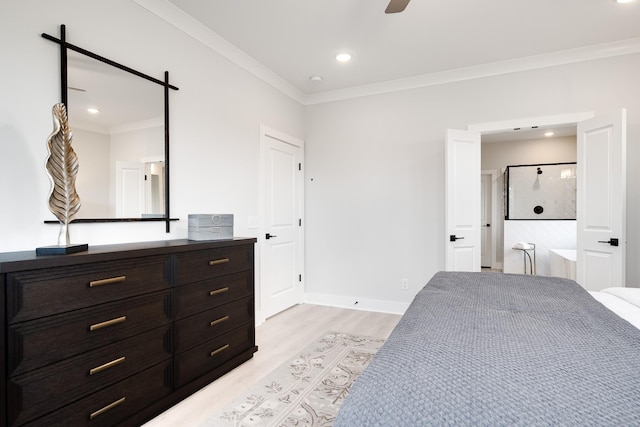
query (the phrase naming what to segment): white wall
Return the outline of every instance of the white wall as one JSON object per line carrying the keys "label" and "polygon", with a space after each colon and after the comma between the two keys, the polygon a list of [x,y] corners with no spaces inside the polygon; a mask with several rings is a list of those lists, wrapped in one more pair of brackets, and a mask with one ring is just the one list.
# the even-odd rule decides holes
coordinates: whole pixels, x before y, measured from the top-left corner
{"label": "white wall", "polygon": [[[639,204],[640,178],[638,168],[632,166],[640,160],[640,87],[637,83],[640,55],[636,54],[601,60],[553,67],[312,106],[307,108],[306,265],[308,293],[340,295],[342,301],[366,298],[383,301],[409,301],[415,292],[425,284],[434,273],[444,268],[444,137],[446,128],[464,129],[471,124],[580,112],[604,113],[622,107],[628,107],[628,192],[627,224],[628,240],[627,277],[630,285],[640,285],[640,250]],[[410,292],[400,290],[402,278],[409,278]]]}
{"label": "white wall", "polygon": [[[181,89],[171,93],[171,215],[180,219],[166,235],[162,224],[79,224],[71,229],[72,241],[92,244],[181,238],[186,237],[188,212],[227,212],[236,214],[236,235],[253,236],[257,231],[248,228],[248,217],[258,215],[259,124],[263,124],[306,141],[306,290],[309,295],[328,296],[341,301],[380,302],[398,306],[408,303],[434,272],[444,268],[444,128],[465,128],[469,124],[583,111],[606,112],[623,106],[628,108],[629,165],[628,184],[628,281],[640,285],[639,242],[640,172],[632,165],[640,159],[640,87],[637,83],[640,54],[535,70],[311,106],[305,108],[129,0],[49,2],[26,0],[4,4],[0,16],[0,51],[4,56],[0,76],[5,83],[0,103],[0,251],[28,250],[56,243],[58,226],[42,224],[49,215],[47,200],[50,185],[43,166],[46,156],[45,138],[51,133],[51,106],[59,100],[59,53],[56,45],[40,37],[42,31],[57,37],[59,24],[67,24],[69,41],[160,78],[164,70],[170,70],[171,82]],[[410,291],[400,290],[401,278],[409,279]]]}
{"label": "white wall", "polygon": [[[79,167],[76,182],[76,189],[81,200],[81,207],[78,218],[103,218],[111,216],[116,212],[110,209],[110,191],[111,169],[109,160],[110,156],[110,135],[81,129],[73,129],[72,146],[79,160]],[[54,220],[54,216],[51,212],[47,218]]]}
{"label": "white wall", "polygon": [[303,139],[304,135],[303,107],[294,101],[130,0],[112,0],[105,2],[77,0],[51,1],[24,0],[17,2],[4,2],[0,16],[0,48],[3,58],[0,76],[4,83],[0,106],[0,251],[34,250],[37,246],[57,244],[58,225],[44,225],[43,220],[52,218],[47,201],[50,185],[44,167],[47,155],[46,140],[52,129],[51,106],[60,100],[59,46],[39,36],[43,32],[59,38],[59,24],[67,24],[67,41],[161,79],[169,70],[171,82],[181,89],[170,93],[171,137],[171,216],[181,219],[172,223],[170,235],[165,233],[164,223],[131,223],[75,224],[71,228],[71,240],[92,245],[122,242],[187,238],[187,214],[195,212],[235,213],[237,236],[252,237],[257,231],[248,229],[248,216],[258,216],[259,125],[263,124]]}
{"label": "white wall", "polygon": [[492,143],[483,143],[481,151],[481,166],[482,170],[496,169],[501,169],[511,165],[575,162],[577,158],[577,145],[575,136],[563,137],[500,142]]}

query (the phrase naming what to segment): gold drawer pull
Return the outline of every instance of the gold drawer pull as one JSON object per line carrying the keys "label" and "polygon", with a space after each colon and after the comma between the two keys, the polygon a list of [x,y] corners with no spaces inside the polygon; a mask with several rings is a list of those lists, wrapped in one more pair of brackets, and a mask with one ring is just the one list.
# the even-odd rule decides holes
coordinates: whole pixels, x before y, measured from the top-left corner
{"label": "gold drawer pull", "polygon": [[222,264],[227,263],[231,260],[229,258],[225,258],[223,259],[219,259],[210,261],[207,263],[211,266],[219,265]]}
{"label": "gold drawer pull", "polygon": [[117,406],[123,403],[126,399],[126,397],[123,397],[102,408],[90,414],[90,419],[93,419],[104,413]]}
{"label": "gold drawer pull", "polygon": [[126,321],[126,316],[122,316],[117,318],[91,325],[90,327],[90,331],[94,331],[103,328],[117,324],[121,323],[125,321]]}
{"label": "gold drawer pull", "polygon": [[124,356],[104,364],[97,367],[93,368],[89,371],[89,375],[93,375],[103,371],[107,369],[117,365],[125,361],[125,357]]}
{"label": "gold drawer pull", "polygon": [[210,322],[210,326],[214,326],[218,324],[226,321],[229,320],[229,316],[225,316],[223,317],[218,319]]}
{"label": "gold drawer pull", "polygon": [[211,352],[210,355],[212,357],[228,349],[231,346],[228,344],[225,345],[219,348],[218,349]]}
{"label": "gold drawer pull", "polygon": [[219,294],[229,291],[229,287],[225,287],[219,289],[210,291],[210,296],[218,295]]}
{"label": "gold drawer pull", "polygon": [[104,279],[92,281],[89,283],[89,287],[96,287],[98,286],[111,284],[123,282],[126,280],[126,276],[117,276],[119,277],[115,277]]}

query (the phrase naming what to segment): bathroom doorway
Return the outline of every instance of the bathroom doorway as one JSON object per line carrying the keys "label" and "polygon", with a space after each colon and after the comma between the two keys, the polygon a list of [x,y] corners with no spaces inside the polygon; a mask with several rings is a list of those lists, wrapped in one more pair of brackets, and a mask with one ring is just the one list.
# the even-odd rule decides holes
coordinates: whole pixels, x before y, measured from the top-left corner
{"label": "bathroom doorway", "polygon": [[[513,252],[507,242],[515,243],[524,241],[538,245],[537,256],[538,274],[548,275],[548,248],[576,249],[575,192],[575,174],[566,179],[560,179],[560,169],[556,170],[554,166],[541,166],[562,163],[575,163],[577,158],[576,125],[564,128],[554,128],[555,135],[544,136],[550,129],[541,129],[536,131],[512,132],[496,135],[483,136],[481,147],[481,166],[483,171],[493,171],[495,175],[494,184],[497,189],[492,195],[495,201],[495,214],[491,225],[492,231],[496,236],[496,262],[490,265],[483,263],[483,268],[488,266],[502,270],[507,273],[523,273],[521,253]],[[558,210],[566,207],[558,202],[566,197],[573,202],[573,214],[570,221],[550,221],[554,219],[570,219],[562,215],[556,215]],[[511,166],[513,174],[510,204],[505,207],[505,167]],[[545,170],[545,175],[537,175],[535,166],[531,174],[523,172],[531,163]],[[540,205],[545,209],[542,214],[534,214],[536,205]],[[511,216],[506,208],[517,201]],[[573,184],[572,188],[565,188],[568,180]],[[525,173],[520,179],[516,172]]]}
{"label": "bathroom doorway", "polygon": [[[447,153],[461,140],[475,141],[480,146],[480,135],[502,132],[509,129],[578,124],[578,156],[577,259],[577,282],[589,290],[596,290],[610,286],[625,286],[626,233],[624,219],[626,211],[625,195],[626,167],[626,110],[622,109],[595,118],[593,113],[581,113],[470,125],[467,131],[447,130]],[[468,263],[461,266],[463,270],[480,271],[480,229],[470,227],[469,241],[477,241],[477,246],[467,248],[467,252],[475,252],[478,258],[468,256],[468,260],[477,260],[473,265]],[[478,188],[476,195],[467,199],[467,206],[480,208],[479,177],[462,182],[458,179],[457,185]],[[450,234],[451,214],[456,212],[447,187],[446,220],[446,235]],[[461,169],[462,165],[448,158],[445,166],[449,175],[451,170]],[[451,253],[448,244],[445,259],[448,270]],[[474,166],[470,157],[467,161],[469,168]],[[457,241],[467,236],[455,236]],[[478,164],[481,159],[478,147]],[[479,223],[479,217],[471,222]],[[605,199],[610,203],[601,203]]]}

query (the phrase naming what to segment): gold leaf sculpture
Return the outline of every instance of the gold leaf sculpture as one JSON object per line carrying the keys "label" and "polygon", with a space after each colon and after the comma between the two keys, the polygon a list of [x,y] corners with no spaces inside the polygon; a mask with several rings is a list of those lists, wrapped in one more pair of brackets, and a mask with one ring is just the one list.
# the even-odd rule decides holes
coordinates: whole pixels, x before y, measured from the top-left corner
{"label": "gold leaf sculpture", "polygon": [[58,245],[70,246],[69,224],[75,217],[79,210],[81,205],[79,196],[76,191],[75,185],[78,168],[78,158],[71,145],[72,141],[72,134],[68,122],[66,108],[63,103],[56,103],[52,109],[54,129],[47,141],[49,156],[46,162],[46,169],[52,184],[49,200],[49,208],[61,224],[60,232],[58,238]]}

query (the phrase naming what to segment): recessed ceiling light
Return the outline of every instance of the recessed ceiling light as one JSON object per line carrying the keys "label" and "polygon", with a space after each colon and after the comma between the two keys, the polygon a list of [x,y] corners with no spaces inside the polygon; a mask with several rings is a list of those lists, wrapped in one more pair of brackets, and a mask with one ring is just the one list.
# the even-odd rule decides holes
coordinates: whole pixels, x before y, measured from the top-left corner
{"label": "recessed ceiling light", "polygon": [[546,137],[550,137],[554,135],[554,132],[552,131],[548,131],[544,133],[545,138]]}
{"label": "recessed ceiling light", "polygon": [[626,3],[630,3],[634,1],[635,0],[614,0],[614,2],[622,4]]}
{"label": "recessed ceiling light", "polygon": [[338,62],[347,62],[351,60],[352,59],[352,55],[349,53],[339,53],[335,57]]}
{"label": "recessed ceiling light", "polygon": [[88,112],[92,114],[97,114],[101,111],[99,109],[92,107],[91,107],[87,109]]}

